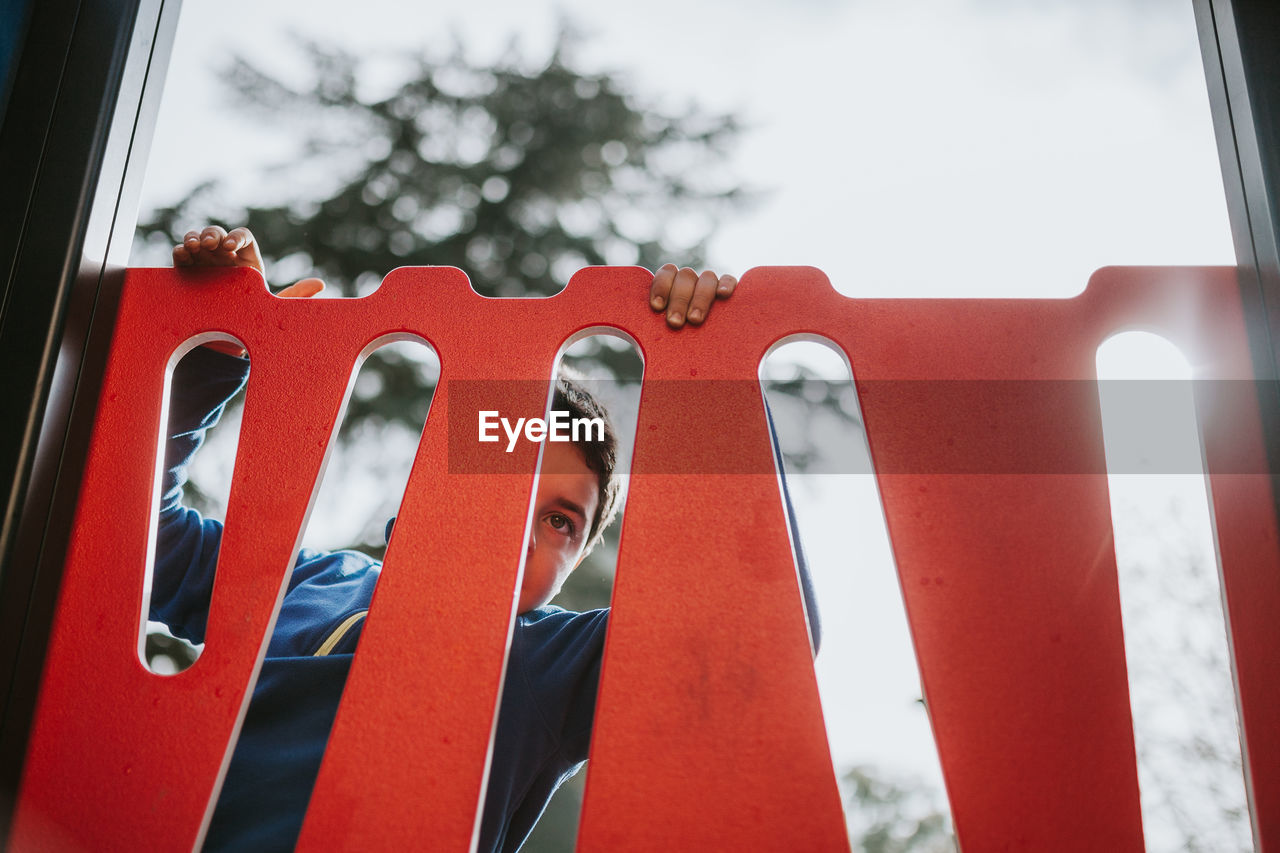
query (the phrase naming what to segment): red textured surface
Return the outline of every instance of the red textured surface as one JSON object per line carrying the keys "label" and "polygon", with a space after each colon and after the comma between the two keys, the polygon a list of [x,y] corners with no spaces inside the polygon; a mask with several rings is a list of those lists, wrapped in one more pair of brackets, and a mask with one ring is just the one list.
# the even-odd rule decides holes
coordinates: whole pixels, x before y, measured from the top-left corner
{"label": "red textured surface", "polygon": [[[958,835],[965,850],[1142,850],[1142,837],[1106,480],[1103,471],[1097,396],[1026,393],[1034,384],[955,383],[943,393],[912,394],[910,380],[1091,380],[1097,346],[1115,331],[1141,327],[1169,337],[1209,379],[1249,376],[1233,269],[1105,269],[1082,296],[1068,300],[850,300],[834,293],[819,272],[798,267],[753,269],[705,327],[670,335],[643,302],[648,275],[637,269],[585,269],[553,300],[485,300],[473,294],[455,269],[397,269],[371,298],[346,302],[273,299],[251,274],[134,270],[128,277],[11,840],[14,847],[183,848],[195,842],[260,654],[332,425],[358,352],[387,333],[419,333],[441,353],[443,375],[299,846],[465,850],[471,845],[513,601],[533,460],[526,455],[517,474],[448,474],[449,380],[545,378],[564,339],[591,326],[611,325],[634,336],[646,357],[646,379],[752,379],[767,347],[791,333],[823,334],[846,351],[855,374]],[[842,849],[847,847],[776,480],[763,475],[667,473],[635,477],[629,495],[579,849]],[[138,662],[136,645],[164,367],[184,341],[208,329],[235,333],[254,360],[205,655],[181,676],[152,676]],[[1280,845],[1280,618],[1280,559],[1269,477],[1221,472],[1211,482],[1255,810],[1263,850]],[[725,459],[724,470],[767,470],[770,455],[761,399],[748,383],[725,383],[715,398],[673,382],[644,389],[636,450],[636,470],[707,471],[703,458]],[[1245,394],[1202,410],[1211,472],[1265,471],[1255,403]],[[692,506],[717,517],[692,543],[665,523],[674,508],[684,517]],[[536,389],[512,407],[542,408]],[[442,512],[450,518],[448,538],[435,534]]]}

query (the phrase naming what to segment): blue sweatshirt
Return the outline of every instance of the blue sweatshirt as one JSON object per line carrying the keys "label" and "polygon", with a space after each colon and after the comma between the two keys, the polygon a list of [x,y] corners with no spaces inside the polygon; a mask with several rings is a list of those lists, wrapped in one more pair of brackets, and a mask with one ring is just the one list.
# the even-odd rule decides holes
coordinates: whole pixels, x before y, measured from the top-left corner
{"label": "blue sweatshirt", "polygon": [[[303,549],[299,554],[205,842],[205,850],[290,850],[296,842],[357,643],[381,565],[368,556],[354,551],[324,552]],[[480,832],[479,851],[514,851],[521,845],[558,786],[577,771],[587,758],[608,610],[575,613],[547,606],[518,615],[513,633]],[[174,375],[150,618],[166,624],[174,634],[197,644],[203,640],[222,526],[181,505],[186,468],[230,398],[245,384],[249,362],[199,347],[180,362]],[[792,521],[804,593],[816,647],[818,628],[810,580]]]}

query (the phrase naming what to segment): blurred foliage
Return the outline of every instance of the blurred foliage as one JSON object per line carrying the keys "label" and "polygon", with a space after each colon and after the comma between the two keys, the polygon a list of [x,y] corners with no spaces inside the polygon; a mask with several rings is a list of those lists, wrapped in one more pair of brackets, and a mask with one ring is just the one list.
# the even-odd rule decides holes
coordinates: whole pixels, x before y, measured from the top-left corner
{"label": "blurred foliage", "polygon": [[1123,482],[1113,484],[1113,519],[1141,799],[1148,850],[1199,853],[1243,853],[1254,849],[1240,740],[1236,698],[1218,567],[1202,492],[1192,497],[1126,488]]}
{"label": "blurred foliage", "polygon": [[159,623],[149,623],[145,642],[144,653],[149,666],[154,672],[164,675],[180,672],[190,667],[199,656],[199,649],[186,641],[172,635]]}
{"label": "blurred foliage", "polygon": [[[370,291],[390,269],[404,265],[453,265],[467,270],[483,293],[506,296],[549,295],[560,290],[568,275],[585,265],[637,263],[653,267],[672,257],[692,265],[702,264],[705,242],[721,214],[745,201],[746,193],[725,175],[721,163],[741,130],[736,119],[691,108],[675,115],[641,103],[618,74],[581,72],[571,59],[576,37],[565,27],[548,62],[533,71],[515,47],[495,66],[477,67],[458,48],[442,59],[414,56],[410,76],[385,98],[361,97],[361,60],[334,48],[308,42],[303,47],[314,75],[310,86],[293,88],[241,57],[225,73],[236,104],[248,114],[289,120],[304,137],[305,169],[330,162],[339,185],[315,197],[304,195],[270,206],[243,205],[221,196],[221,183],[204,184],[173,206],[160,209],[138,226],[141,239],[174,241],[189,228],[239,208],[236,224],[248,224],[272,259],[295,259],[349,296]],[[289,185],[308,189],[318,182],[310,178]]]}
{"label": "blurred foliage", "polygon": [[951,830],[949,814],[935,802],[936,793],[914,783],[890,779],[875,767],[859,766],[848,770],[840,780],[846,792],[851,844],[855,853],[954,853],[956,846]]}
{"label": "blurred foliage", "polygon": [[[956,849],[949,813],[937,802],[940,793],[910,781],[889,778],[881,769],[868,766],[858,766],[847,771],[841,779],[849,819],[851,848],[856,853],[953,853]],[[522,849],[522,853],[558,853],[574,848],[582,800],[589,768],[571,779],[559,790]]]}

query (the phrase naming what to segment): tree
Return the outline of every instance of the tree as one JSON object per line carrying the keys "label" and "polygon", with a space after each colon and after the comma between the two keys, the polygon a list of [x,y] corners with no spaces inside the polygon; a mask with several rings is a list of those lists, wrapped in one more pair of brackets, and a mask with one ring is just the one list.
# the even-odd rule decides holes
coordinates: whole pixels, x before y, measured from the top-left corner
{"label": "tree", "polygon": [[1152,485],[1137,478],[1112,481],[1116,547],[1146,846],[1153,851],[1245,851],[1253,849],[1229,648],[1214,546],[1209,532],[1203,483],[1193,478],[1190,494],[1167,484]]}
{"label": "tree", "polygon": [[918,783],[891,779],[880,769],[867,766],[856,766],[848,770],[841,779],[849,803],[846,810],[849,817],[851,846],[860,853],[952,853],[956,849],[950,825],[950,815],[938,801],[940,794]]}
{"label": "tree", "polygon": [[[232,60],[225,77],[245,115],[287,116],[304,138],[301,155],[274,183],[298,188],[292,198],[267,204],[227,197],[226,181],[201,185],[175,205],[157,210],[138,226],[139,239],[148,244],[172,244],[189,228],[213,219],[248,224],[275,266],[320,276],[347,296],[370,292],[388,271],[402,265],[454,265],[467,271],[477,289],[489,296],[553,295],[582,265],[638,263],[653,268],[672,257],[691,265],[703,264],[706,240],[720,217],[748,197],[721,165],[741,129],[736,118],[689,108],[676,114],[643,104],[619,74],[583,72],[572,59],[577,36],[565,25],[546,64],[532,67],[513,45],[498,64],[484,68],[469,61],[460,47],[441,59],[405,57],[413,71],[385,98],[362,97],[362,61],[340,50],[312,43],[301,46],[313,72],[310,86],[293,88],[242,57]],[[372,401],[355,401],[348,417],[405,418],[390,393]],[[403,366],[381,368],[390,384],[418,382]],[[601,348],[592,358],[608,363],[612,352]],[[316,174],[339,176],[318,188]]]}

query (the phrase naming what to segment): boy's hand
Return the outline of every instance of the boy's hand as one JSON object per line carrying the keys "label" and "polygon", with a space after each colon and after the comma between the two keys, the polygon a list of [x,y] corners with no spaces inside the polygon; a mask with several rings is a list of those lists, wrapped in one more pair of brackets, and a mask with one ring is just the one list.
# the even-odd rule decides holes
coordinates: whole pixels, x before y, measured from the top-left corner
{"label": "boy's hand", "polygon": [[[246,266],[257,270],[265,278],[265,269],[254,237],[248,228],[238,227],[229,232],[218,226],[208,226],[201,230],[187,232],[182,243],[173,248],[174,267],[191,266]],[[293,298],[312,297],[326,287],[320,278],[305,278],[275,294],[280,297]],[[225,341],[215,341],[204,345],[210,349],[226,354],[243,357],[246,351],[237,344]]]}
{"label": "boy's hand", "polygon": [[265,271],[255,238],[247,228],[239,227],[228,232],[219,226],[212,225],[200,230],[187,232],[181,243],[173,248],[173,261],[175,266],[246,266],[254,268],[265,277]]}
{"label": "boy's hand", "polygon": [[656,273],[650,290],[650,306],[655,311],[666,311],[666,322],[672,329],[679,329],[687,323],[697,326],[704,322],[715,300],[730,297],[737,285],[737,279],[731,275],[718,276],[714,271],[705,271],[700,275],[690,268],[678,268],[673,264],[665,264]]}

